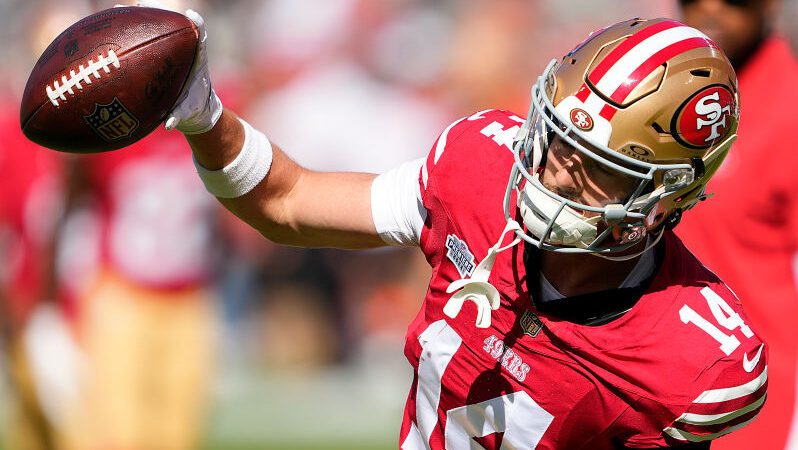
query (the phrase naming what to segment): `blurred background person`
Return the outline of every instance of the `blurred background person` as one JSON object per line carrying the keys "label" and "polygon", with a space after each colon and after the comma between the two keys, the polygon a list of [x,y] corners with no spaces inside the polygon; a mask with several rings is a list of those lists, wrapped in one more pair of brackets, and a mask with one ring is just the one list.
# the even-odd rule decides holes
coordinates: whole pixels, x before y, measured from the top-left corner
{"label": "blurred background person", "polygon": [[79,339],[86,356],[86,372],[74,410],[67,449],[146,449],[155,448],[184,449],[197,448],[202,436],[212,380],[215,346],[216,309],[212,273],[214,207],[198,189],[192,163],[184,145],[162,129],[124,151],[95,155],[82,161],[81,171],[69,180],[78,191],[81,200],[70,214],[62,239],[67,243],[60,256],[65,281],[76,305]]}
{"label": "blurred background person", "polygon": [[[445,35],[449,22],[438,6],[419,0],[327,0],[271,0],[253,9],[249,41],[256,43],[250,61],[252,86],[258,86],[245,110],[254,123],[275,127],[275,142],[289,142],[296,150],[291,157],[318,170],[350,170],[377,173],[425,154],[431,141],[448,120],[448,112],[430,95],[442,67],[442,47],[426,45],[429,37]],[[397,295],[404,290],[385,289],[398,278],[388,267],[428,277],[424,271],[411,269],[427,264],[416,253],[391,249],[364,254],[328,249],[277,248],[278,261],[297,261],[289,273],[290,264],[281,263],[282,270],[266,262],[260,269],[261,305],[268,319],[264,324],[272,338],[266,348],[292,348],[296,357],[304,351],[327,354],[327,358],[315,358],[325,366],[332,364],[356,364],[365,348],[386,348],[369,344],[372,334],[402,335],[413,314],[407,314],[407,304],[418,306],[424,287],[414,296]],[[280,320],[279,314],[289,314],[292,308],[305,309],[309,314],[292,314],[307,321],[314,317],[323,319],[313,328],[321,331],[333,325],[334,337],[297,347],[282,340],[297,338],[287,331],[295,321]],[[375,320],[370,302],[396,302],[394,319]],[[283,295],[300,292],[289,285],[304,285],[305,300],[284,301]],[[322,287],[314,293],[308,292],[307,285]],[[325,344],[326,352],[313,348]],[[274,368],[277,361],[283,358],[270,359]],[[373,117],[385,117],[375,124]],[[365,323],[363,313],[372,317]],[[328,107],[319,105],[322,98]]]}
{"label": "blurred background person", "polygon": [[[780,29],[785,31],[788,38],[789,38],[793,54],[798,55],[798,27],[794,24],[798,24],[798,0],[783,0],[783,13],[780,17]],[[793,415],[787,447],[792,450],[798,449],[798,412],[798,381],[798,374],[796,374],[796,386],[795,405],[793,408]],[[793,258],[793,273],[798,274],[798,254]],[[793,275],[797,278],[798,275]]]}
{"label": "blurred background person", "polygon": [[685,217],[677,233],[699,258],[728,283],[742,301],[750,318],[769,345],[770,351],[768,398],[759,419],[733,437],[719,439],[712,449],[786,448],[795,413],[798,336],[795,323],[798,318],[798,300],[795,265],[798,248],[798,186],[794,177],[798,171],[798,157],[785,132],[794,129],[793,111],[798,103],[798,62],[786,39],[774,28],[781,1],[775,0],[679,0],[685,22],[703,31],[726,52],[737,72],[740,92],[741,118],[737,140],[722,166],[706,189],[717,196]]}
{"label": "blurred background person", "polygon": [[33,144],[23,136],[19,123],[19,104],[27,66],[32,65],[47,45],[61,30],[88,13],[88,5],[79,1],[65,1],[43,13],[22,8],[16,10],[16,21],[5,11],[0,11],[7,29],[17,29],[18,37],[5,55],[9,62],[0,68],[0,177],[4,185],[0,193],[0,328],[2,332],[2,362],[7,382],[4,386],[7,393],[2,405],[2,440],[5,448],[34,449],[55,449],[63,430],[66,411],[63,406],[77,396],[77,377],[81,355],[76,345],[71,320],[74,311],[64,302],[57,285],[56,265],[58,239],[70,195],[63,182],[69,163],[65,156]]}
{"label": "blurred background person", "polygon": [[[145,139],[122,151],[86,156],[67,181],[77,198],[69,212],[59,254],[60,282],[76,305],[76,326],[86,365],[75,404],[71,405],[65,447],[69,449],[197,449],[203,440],[213,381],[217,336],[217,299],[213,275],[217,243],[211,239],[219,210],[203,193],[186,144],[161,128]],[[188,7],[181,2],[167,0],[166,5],[180,10]],[[92,11],[107,6],[96,2],[91,5]]]}
{"label": "blurred background person", "polygon": [[26,140],[19,129],[16,107],[8,110],[8,99],[3,99],[0,108],[0,177],[3,181],[3,188],[0,192],[0,296],[0,332],[2,336],[2,358],[6,373],[8,396],[3,404],[3,438],[6,448],[43,449],[53,448],[57,428],[51,411],[45,411],[44,402],[52,402],[53,398],[43,398],[47,393],[41,377],[54,376],[59,378],[58,369],[54,366],[36,365],[49,356],[49,364],[56,364],[59,360],[66,363],[63,368],[67,371],[66,354],[45,354],[58,351],[73,342],[64,324],[64,313],[56,302],[56,292],[54,288],[54,262],[55,230],[62,200],[59,179],[62,166],[59,156]]}
{"label": "blurred background person", "polygon": [[[187,145],[178,137],[161,130],[123,152],[94,155],[64,168],[60,190],[65,199],[61,209],[42,203],[27,214],[42,227],[53,210],[61,217],[59,225],[43,232],[53,240],[53,288],[69,307],[70,326],[82,356],[82,370],[69,380],[72,396],[58,398],[55,422],[57,438],[48,439],[44,430],[40,433],[49,448],[86,449],[185,449],[198,448],[204,434],[212,383],[216,329],[212,231],[219,208],[208,198],[196,176]],[[40,44],[30,65],[55,36],[83,16],[111,5],[85,1],[40,1],[21,8],[34,25],[30,38]],[[47,379],[46,372],[68,373],[62,361],[62,345],[70,336],[53,337],[47,322],[36,328],[52,345],[34,344],[33,379]],[[5,141],[21,169],[36,156],[24,146]],[[46,414],[54,402],[45,396],[39,400]],[[47,157],[62,157],[53,151],[39,149]],[[7,192],[9,196],[25,192],[21,189]],[[174,2],[173,7],[186,8]]]}
{"label": "blurred background person", "polygon": [[551,51],[543,42],[546,38],[545,15],[540,14],[544,2],[523,0],[498,0],[493,2],[479,1],[465,2],[456,13],[456,19],[451,34],[451,45],[442,79],[445,99],[460,115],[468,115],[489,108],[502,108],[522,114],[528,109],[532,73],[542,73],[547,61],[542,53]]}
{"label": "blurred background person", "polygon": [[[273,0],[262,4],[252,13],[260,18],[250,31],[250,40],[257,45],[251,66],[268,71],[275,67],[285,75],[271,86],[261,85],[262,89],[250,103],[248,113],[256,123],[267,123],[276,128],[275,140],[298,149],[291,157],[318,170],[339,170],[343,168],[354,171],[383,172],[403,162],[423,155],[449,116],[448,112],[432,99],[425,97],[423,91],[442,69],[441,49],[432,50],[412,40],[408,26],[423,36],[444,35],[449,22],[435,8],[419,0],[328,0]],[[389,112],[382,121],[368,127],[361,125],[385,112]],[[324,108],[318,103],[322,98],[331,108]],[[314,11],[313,19],[305,20],[310,9]],[[304,117],[298,125],[293,117]]]}

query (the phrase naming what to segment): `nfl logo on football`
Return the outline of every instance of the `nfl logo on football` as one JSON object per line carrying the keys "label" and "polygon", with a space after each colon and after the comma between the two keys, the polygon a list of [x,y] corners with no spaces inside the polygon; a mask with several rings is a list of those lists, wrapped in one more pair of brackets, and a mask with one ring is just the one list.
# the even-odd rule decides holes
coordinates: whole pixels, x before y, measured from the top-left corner
{"label": "nfl logo on football", "polygon": [[95,104],[95,110],[89,115],[84,117],[87,123],[105,140],[110,142],[128,137],[137,128],[139,124],[138,120],[129,112],[119,100],[115,97],[111,103],[107,104]]}

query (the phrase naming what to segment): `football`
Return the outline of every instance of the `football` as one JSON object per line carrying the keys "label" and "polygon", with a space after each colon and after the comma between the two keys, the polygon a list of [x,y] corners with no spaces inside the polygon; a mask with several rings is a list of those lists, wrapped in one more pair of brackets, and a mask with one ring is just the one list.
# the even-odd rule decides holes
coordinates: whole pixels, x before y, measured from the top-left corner
{"label": "football", "polygon": [[20,119],[22,131],[28,139],[47,148],[71,153],[92,153],[109,151],[127,146],[146,136],[156,128],[175,105],[188,78],[198,44],[198,31],[196,25],[182,14],[162,9],[130,6],[110,8],[85,17],[62,32],[45,50],[31,71],[21,100]]}

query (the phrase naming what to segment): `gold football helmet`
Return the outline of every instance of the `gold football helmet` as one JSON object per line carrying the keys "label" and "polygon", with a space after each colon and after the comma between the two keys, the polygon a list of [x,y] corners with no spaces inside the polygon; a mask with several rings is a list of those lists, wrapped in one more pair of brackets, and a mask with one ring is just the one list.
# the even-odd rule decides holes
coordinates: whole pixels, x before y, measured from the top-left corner
{"label": "gold football helmet", "polygon": [[[739,98],[735,72],[723,52],[700,31],[670,19],[632,19],[596,32],[559,61],[553,60],[533,87],[531,107],[514,143],[515,162],[504,200],[505,219],[513,221],[510,196],[515,189],[526,232],[518,231],[519,237],[545,250],[604,254],[622,252],[651,235],[650,246],[660,237],[664,229],[675,227],[683,213],[705,198],[705,186],[724,159],[736,135],[739,117]],[[617,180],[627,180],[620,195],[607,197],[604,202],[589,201],[583,196],[571,195],[551,180],[545,182],[547,165],[554,159],[565,165],[571,158],[578,162],[589,178],[595,176],[596,184],[609,172]]]}

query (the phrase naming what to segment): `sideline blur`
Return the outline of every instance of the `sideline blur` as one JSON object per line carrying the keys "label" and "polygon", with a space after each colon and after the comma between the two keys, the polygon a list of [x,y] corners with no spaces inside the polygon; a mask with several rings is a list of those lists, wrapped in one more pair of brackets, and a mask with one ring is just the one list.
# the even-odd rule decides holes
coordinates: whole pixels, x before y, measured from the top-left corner
{"label": "sideline blur", "polygon": [[[224,103],[239,112],[255,126],[266,130],[295,160],[311,168],[380,172],[427,153],[439,133],[452,121],[484,108],[504,108],[525,116],[530,87],[550,59],[562,55],[591,31],[613,22],[633,17],[678,16],[672,0],[572,0],[553,2],[526,0],[196,0],[164,2],[178,9],[195,8],[206,18],[210,38],[210,63],[217,90]],[[300,249],[273,245],[217,207],[202,219],[215,232],[212,278],[218,347],[210,387],[210,405],[196,428],[209,430],[203,438],[208,447],[231,448],[248,445],[263,448],[349,448],[357,441],[360,448],[395,448],[401,414],[411,372],[402,355],[404,331],[421,304],[430,270],[419,253],[393,249],[364,252]],[[66,7],[79,16],[114,5],[113,1],[57,0],[4,0],[0,5],[0,38],[11,45],[0,46],[0,103],[13,117],[29,70],[49,39],[36,32],[44,28],[70,25],[50,16]],[[80,289],[73,284],[90,277],[96,268],[86,262],[67,266],[80,272],[59,272],[63,290]],[[63,317],[80,345],[80,312],[85,305],[77,304]],[[62,252],[85,245],[59,235]],[[9,387],[3,398],[15,395]]]}

